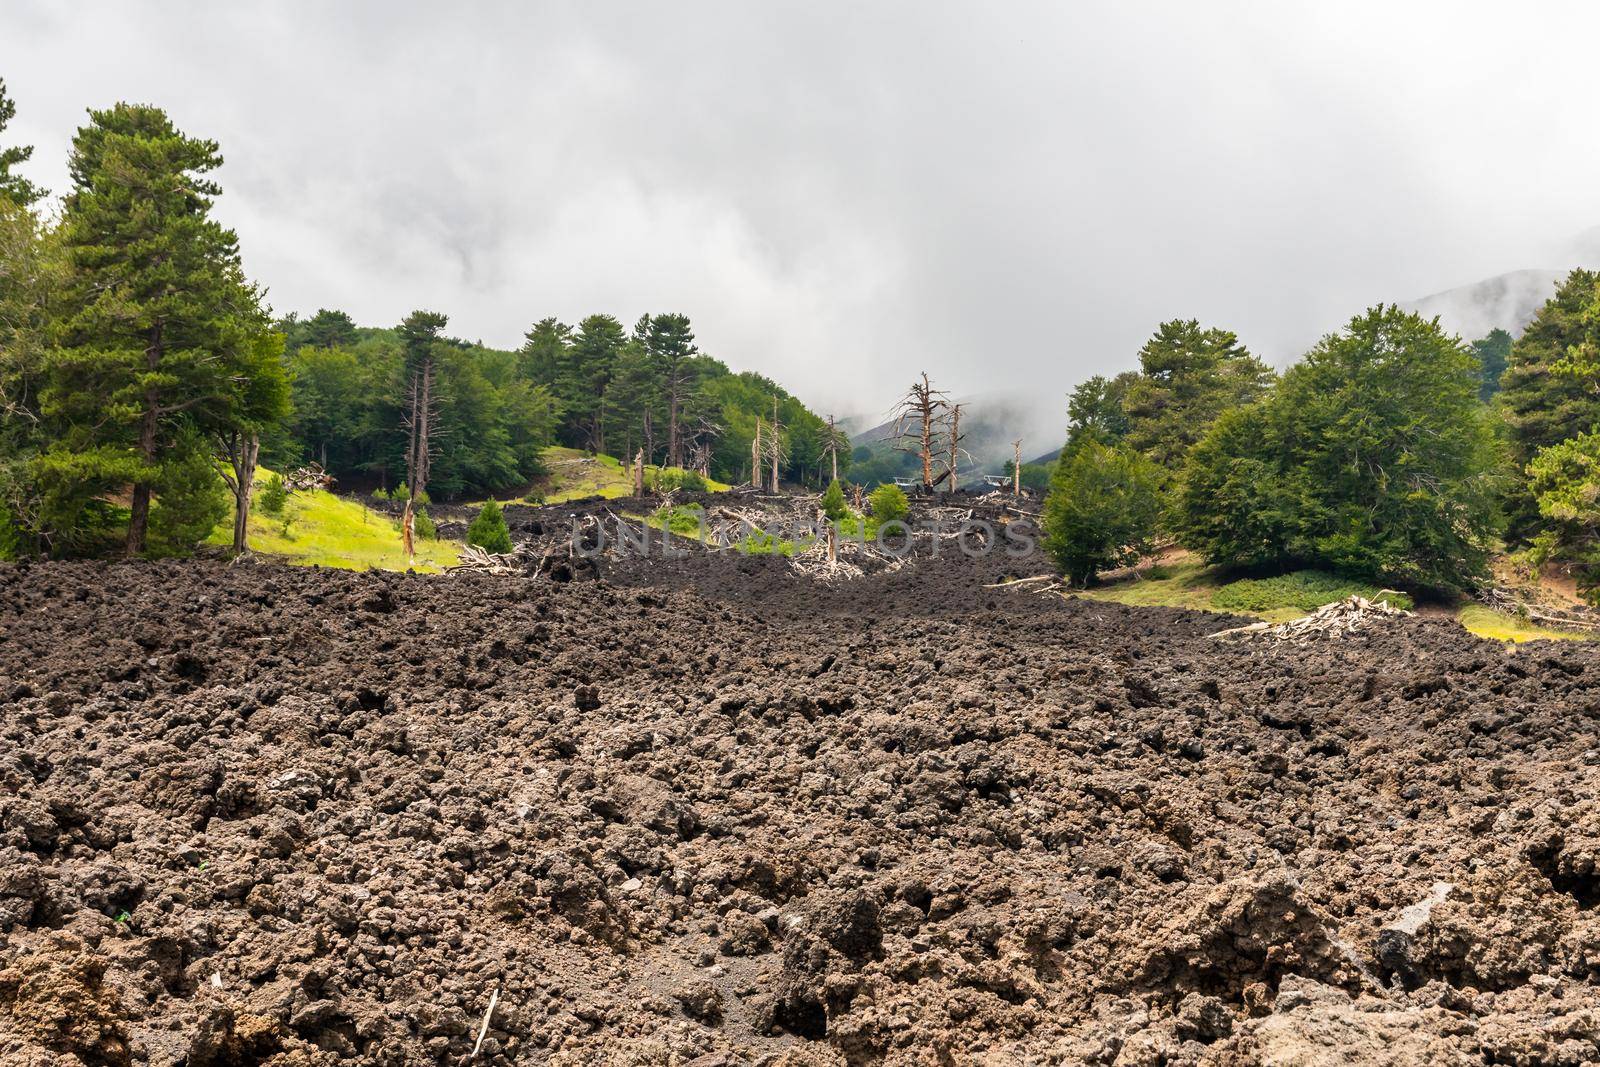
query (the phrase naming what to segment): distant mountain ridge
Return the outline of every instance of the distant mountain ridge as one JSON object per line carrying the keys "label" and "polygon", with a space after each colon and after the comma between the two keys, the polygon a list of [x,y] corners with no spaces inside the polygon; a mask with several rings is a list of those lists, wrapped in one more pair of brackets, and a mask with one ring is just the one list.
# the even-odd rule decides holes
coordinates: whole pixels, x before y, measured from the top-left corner
{"label": "distant mountain ridge", "polygon": [[1428,318],[1439,317],[1442,326],[1466,340],[1481,338],[1496,329],[1504,329],[1516,337],[1525,328],[1568,272],[1543,269],[1524,269],[1510,272],[1404,303],[1400,306]]}

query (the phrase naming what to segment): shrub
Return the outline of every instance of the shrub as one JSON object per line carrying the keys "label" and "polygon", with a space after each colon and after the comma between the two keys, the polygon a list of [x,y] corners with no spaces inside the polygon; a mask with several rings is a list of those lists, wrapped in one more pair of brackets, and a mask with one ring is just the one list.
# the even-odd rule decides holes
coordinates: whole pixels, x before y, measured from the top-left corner
{"label": "shrub", "polygon": [[257,498],[258,506],[267,514],[274,517],[281,516],[286,506],[288,495],[286,486],[280,474],[274,473],[270,475]]}
{"label": "shrub", "polygon": [[154,504],[150,512],[148,545],[149,555],[168,556],[186,554],[207,537],[229,513],[231,497],[204,448],[197,447],[167,459],[153,488]]}
{"label": "shrub", "polygon": [[470,525],[465,539],[469,545],[474,545],[493,553],[508,553],[513,549],[510,533],[499,504],[491,498],[484,505]]}
{"label": "shrub", "polygon": [[1132,564],[1149,549],[1160,515],[1160,468],[1125,444],[1105,444],[1090,435],[1064,451],[1053,472],[1051,489],[1045,501],[1042,521],[1045,549],[1072,583],[1084,586],[1101,570]]}
{"label": "shrub", "polygon": [[886,483],[879,486],[869,494],[868,500],[872,516],[879,525],[898,520],[903,520],[909,511],[909,501],[905,493],[899,486],[892,483]]}
{"label": "shrub", "polygon": [[392,490],[390,495],[390,499],[396,502],[403,503],[410,499],[410,492],[408,484],[402,482]]}
{"label": "shrub", "polygon": [[1367,584],[1352,582],[1327,572],[1312,570],[1300,570],[1283,575],[1258,579],[1243,579],[1226,584],[1212,596],[1212,606],[1229,611],[1260,612],[1286,608],[1308,611],[1355,594],[1371,599],[1383,599],[1395,607],[1408,610],[1413,607],[1412,598],[1402,593],[1386,590],[1380,591]]}
{"label": "shrub", "polygon": [[437,526],[424,508],[417,508],[414,512],[413,530],[416,537],[425,540],[438,540]]}
{"label": "shrub", "polygon": [[664,467],[652,472],[649,479],[651,487],[658,492],[677,490],[696,492],[706,491],[707,486],[703,477],[696,471],[673,467]]}
{"label": "shrub", "polygon": [[424,506],[431,503],[431,498],[425,489],[416,494],[415,503],[420,506]]}
{"label": "shrub", "polygon": [[820,507],[829,520],[836,523],[850,514],[849,509],[840,483],[836,479],[831,481],[827,489],[823,494],[820,501]]}
{"label": "shrub", "polygon": [[538,490],[531,490],[522,497],[523,503],[533,506],[543,506],[545,502],[545,496],[543,492]]}
{"label": "shrub", "polygon": [[371,495],[373,500],[381,502],[387,502],[390,498],[390,494],[381,486],[374,489]]}
{"label": "shrub", "polygon": [[698,536],[703,526],[703,509],[698,505],[691,504],[659,509],[655,516],[662,527],[676,534],[688,536]]}

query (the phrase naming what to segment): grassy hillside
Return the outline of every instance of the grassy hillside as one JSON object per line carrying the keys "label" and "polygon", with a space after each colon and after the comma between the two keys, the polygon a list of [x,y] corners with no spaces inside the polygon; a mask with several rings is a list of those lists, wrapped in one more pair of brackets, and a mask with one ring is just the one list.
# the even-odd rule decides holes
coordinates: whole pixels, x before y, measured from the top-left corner
{"label": "grassy hillside", "polygon": [[[630,471],[619,459],[601,454],[592,454],[579,449],[551,445],[542,451],[541,457],[550,474],[541,489],[545,503],[554,503],[594,496],[613,498],[631,495],[633,486]],[[712,491],[727,491],[731,486],[708,479],[707,486]],[[647,475],[659,469],[647,466]]]}
{"label": "grassy hillside", "polygon": [[[281,518],[267,515],[257,507],[249,518],[249,545],[254,553],[281,557],[288,563],[347,569],[405,570],[411,565],[402,552],[400,535],[395,520],[355,502],[321,490],[291,493]],[[460,544],[446,540],[431,541],[418,539],[415,569],[419,572],[434,573],[459,559]],[[225,547],[232,543],[232,515],[213,532],[207,543]],[[258,487],[267,475],[263,471],[258,478]]]}

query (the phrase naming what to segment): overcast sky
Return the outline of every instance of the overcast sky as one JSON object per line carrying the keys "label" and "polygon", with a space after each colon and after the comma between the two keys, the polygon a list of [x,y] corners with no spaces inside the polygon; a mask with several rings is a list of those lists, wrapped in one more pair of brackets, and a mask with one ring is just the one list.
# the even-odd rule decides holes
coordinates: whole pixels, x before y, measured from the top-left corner
{"label": "overcast sky", "polygon": [[696,3],[334,4],[0,3],[0,71],[20,109],[11,133],[38,146],[28,176],[61,191],[70,136],[88,109],[123,99],[163,105],[186,132],[220,140],[226,160],[219,214],[240,233],[247,268],[279,312],[341,307],[365,324],[393,324],[416,306],[445,311],[456,334],[514,348],[533,319],[607,311],[630,323],[645,310],[689,313],[704,349],[735,367],[769,373],[819,408],[844,414],[886,408],[897,389],[924,368],[959,393],[1023,386],[1054,412],[1075,380],[1132,366],[1139,345],[1162,318],[1191,317],[1235,329],[1252,349],[1280,365],[1369,303],[1413,298],[1518,267],[1566,267],[1573,238],[1600,222],[1600,141],[1595,128],[1594,42],[1600,39],[1600,5],[1589,3],[998,3]]}

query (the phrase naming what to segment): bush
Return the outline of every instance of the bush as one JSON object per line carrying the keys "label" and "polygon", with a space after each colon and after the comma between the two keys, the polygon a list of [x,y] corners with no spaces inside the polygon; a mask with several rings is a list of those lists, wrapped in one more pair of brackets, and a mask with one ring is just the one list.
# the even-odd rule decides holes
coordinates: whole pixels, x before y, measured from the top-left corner
{"label": "bush", "polygon": [[1191,452],[1184,468],[1173,524],[1181,540],[1217,565],[1310,564],[1363,579],[1447,591],[1466,589],[1487,571],[1488,548],[1495,530],[1491,491],[1495,459],[1492,432],[1477,394],[1478,361],[1471,351],[1433,322],[1393,307],[1379,307],[1351,320],[1344,331],[1325,337],[1264,401],[1222,416]]}
{"label": "bush", "polygon": [[678,490],[697,492],[706,491],[707,485],[703,477],[696,471],[672,467],[658,469],[650,473],[649,482],[651,488],[659,492]]}
{"label": "bush", "polygon": [[207,537],[229,514],[231,497],[204,449],[197,447],[169,458],[152,488],[154,499],[149,521],[148,552],[154,556],[185,555]]}
{"label": "bush", "polygon": [[509,529],[505,521],[501,508],[495,500],[490,499],[484,505],[470,525],[465,539],[469,545],[474,545],[493,553],[509,553],[513,548]]}
{"label": "bush", "polygon": [[704,511],[699,505],[689,504],[660,509],[655,515],[662,527],[676,534],[688,536],[698,536],[703,527]]}
{"label": "bush", "polygon": [[431,503],[431,498],[425,489],[416,494],[415,503],[420,506],[424,506]]}
{"label": "bush", "polygon": [[390,499],[399,503],[403,503],[410,500],[410,492],[408,484],[402,482],[392,490],[390,495]]}
{"label": "bush", "polygon": [[840,483],[836,479],[831,482],[821,498],[820,507],[829,520],[836,523],[850,514],[848,506]]}
{"label": "bush", "polygon": [[1073,584],[1086,585],[1100,570],[1130,565],[1148,550],[1159,520],[1160,504],[1158,491],[1161,475],[1159,468],[1125,444],[1104,444],[1090,435],[1063,452],[1052,477],[1052,485],[1045,502],[1042,521],[1045,550]]}
{"label": "bush", "polygon": [[545,496],[543,492],[538,490],[531,490],[522,497],[523,503],[533,506],[543,506],[545,502]]}
{"label": "bush", "polygon": [[868,500],[872,516],[878,525],[894,521],[903,520],[909,511],[909,501],[905,493],[899,486],[892,483],[886,483],[879,486],[869,494]]}
{"label": "bush", "polygon": [[418,508],[414,511],[413,526],[414,534],[417,538],[425,540],[438,540],[437,526],[424,508]]}
{"label": "bush", "polygon": [[1327,572],[1312,570],[1299,570],[1288,574],[1262,579],[1243,579],[1226,584],[1212,596],[1212,605],[1223,610],[1247,612],[1261,612],[1286,608],[1309,611],[1331,602],[1358,595],[1371,599],[1382,599],[1399,609],[1410,610],[1413,606],[1412,598],[1402,593],[1376,590],[1369,585],[1349,581]]}
{"label": "bush", "polygon": [[390,500],[390,495],[382,486],[374,489],[371,495],[373,500],[381,502],[386,502]]}
{"label": "bush", "polygon": [[285,483],[279,474],[272,473],[256,497],[256,504],[265,513],[274,517],[281,516],[287,504],[288,494]]}

